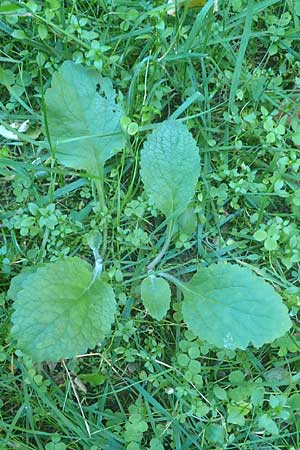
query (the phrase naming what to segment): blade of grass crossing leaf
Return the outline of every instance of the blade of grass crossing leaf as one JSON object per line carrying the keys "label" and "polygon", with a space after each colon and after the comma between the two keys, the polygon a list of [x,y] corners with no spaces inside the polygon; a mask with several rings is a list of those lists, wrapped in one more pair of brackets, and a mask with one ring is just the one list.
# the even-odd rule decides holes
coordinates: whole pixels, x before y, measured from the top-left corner
{"label": "blade of grass crossing leaf", "polygon": [[178,107],[170,117],[172,119],[176,119],[182,115],[192,104],[196,102],[203,101],[204,97],[203,96],[200,92],[196,92],[193,94],[184,101],[179,108]]}
{"label": "blade of grass crossing leaf", "polygon": [[[88,180],[85,178],[79,178],[79,179],[64,186],[55,190],[54,194],[54,198],[55,200],[59,198],[64,198],[69,194],[77,190],[88,184]],[[48,194],[42,198],[41,199],[41,203],[46,205],[50,202],[50,198]]]}
{"label": "blade of grass crossing leaf", "polygon": [[15,89],[8,85],[6,85],[7,90],[8,90],[10,95],[16,100],[17,100],[20,105],[32,115],[37,118],[39,118],[39,114],[34,111],[33,110],[33,109],[28,106],[24,101],[17,93]]}
{"label": "blade of grass crossing leaf", "polygon": [[185,45],[185,50],[188,51],[190,50],[193,44],[193,43],[199,34],[200,31],[203,25],[206,15],[211,8],[212,8],[214,4],[214,0],[209,0],[201,10],[197,17],[197,18],[187,39]]}
{"label": "blade of grass crossing leaf", "polygon": [[236,62],[232,80],[229,98],[229,110],[232,110],[240,79],[241,72],[247,47],[250,39],[254,7],[254,0],[249,0],[247,9],[245,22],[244,29],[239,50]]}
{"label": "blade of grass crossing leaf", "polygon": [[136,83],[142,68],[144,64],[148,64],[151,61],[155,62],[156,60],[155,56],[150,55],[141,60],[134,72],[132,77],[128,92],[128,111],[125,112],[130,115],[132,105],[135,104],[133,100],[136,87]]}
{"label": "blade of grass crossing leaf", "polygon": [[[57,391],[57,395],[51,397],[41,389],[43,388],[32,382],[31,387],[39,399],[39,403],[43,403],[51,412],[51,418],[58,423],[61,430],[69,438],[76,437],[83,445],[85,444],[88,446],[82,448],[89,448],[90,440],[87,435],[86,430],[77,406],[71,401],[65,398],[62,391]],[[22,367],[23,377],[27,378],[27,372],[25,368]],[[109,437],[113,435],[109,432],[103,429],[103,433]],[[51,377],[45,372],[42,373],[48,380]],[[94,423],[90,423],[91,429]]]}
{"label": "blade of grass crossing leaf", "polygon": [[11,437],[14,431],[15,427],[18,422],[20,418],[23,414],[23,411],[26,410],[26,405],[27,404],[23,403],[21,405],[16,412],[16,413],[13,419],[9,425],[9,428],[6,428],[4,422],[2,425],[2,421],[0,421],[1,427],[2,428],[6,431],[6,435],[4,440],[2,442],[3,444],[7,444]]}
{"label": "blade of grass crossing leaf", "polygon": [[155,432],[156,426],[155,427],[155,422],[153,414],[149,404],[146,400],[145,402],[145,406],[147,411],[148,417],[152,427],[153,432]]}
{"label": "blade of grass crossing leaf", "polygon": [[23,387],[24,394],[25,400],[26,416],[32,431],[32,434],[39,450],[43,450],[43,447],[38,436],[35,431],[36,426],[35,425],[34,414],[33,416],[32,405],[31,400],[28,391],[27,384],[25,383],[24,382]]}
{"label": "blade of grass crossing leaf", "polygon": [[[42,70],[40,69],[39,71],[39,75],[41,91],[41,97],[42,111],[45,127],[45,131],[46,135],[49,145],[50,153],[52,157],[51,160],[51,168],[55,168],[55,147],[53,147],[52,143],[49,129],[48,122],[47,110],[45,100],[45,93],[42,74]],[[50,175],[50,180],[48,192],[49,197],[51,204],[54,200],[54,195],[56,176],[55,172],[51,172]]]}
{"label": "blade of grass crossing leaf", "polygon": [[[209,129],[211,128],[211,123],[210,102],[209,85],[209,81],[206,68],[205,59],[201,57],[201,71],[203,83],[204,97],[204,109],[207,113],[203,118],[204,127],[207,133],[207,139],[211,138]],[[203,168],[204,174],[210,173],[211,169],[211,156],[209,152],[204,153],[204,161]]]}
{"label": "blade of grass crossing leaf", "polygon": [[[257,2],[253,8],[253,14],[256,15],[268,8],[276,4],[281,2],[283,0],[265,0],[265,1],[258,3]],[[227,31],[231,28],[236,26],[240,19],[245,17],[246,15],[247,17],[247,10],[245,10],[240,13],[233,16],[228,22],[225,26],[224,30]]]}
{"label": "blade of grass crossing leaf", "polygon": [[[37,394],[42,402],[47,406],[52,413],[52,417],[57,420],[65,434],[70,434],[70,432],[74,433],[74,434],[78,440],[79,438],[81,442],[88,444],[88,437],[83,423],[79,422],[78,417],[78,411],[74,407],[72,412],[68,414],[61,412],[48,395],[47,395],[40,389],[36,386],[32,385]],[[75,424],[75,420],[78,420],[79,425]],[[71,418],[72,416],[72,420],[68,418],[69,414]],[[80,419],[81,421],[81,417],[79,415]]]}
{"label": "blade of grass crossing leaf", "polygon": [[164,62],[168,62],[170,63],[174,61],[180,61],[193,59],[197,59],[205,57],[208,55],[206,53],[192,52],[185,52],[183,53],[179,53],[167,55],[164,59]]}
{"label": "blade of grass crossing leaf", "polygon": [[[84,48],[87,50],[91,49],[90,48],[89,44],[88,44],[82,40],[65,30],[60,26],[59,26],[53,22],[52,22],[47,18],[45,18],[40,15],[34,14],[33,17],[39,21],[43,23],[48,27],[51,28],[57,33],[67,37],[68,38],[73,41],[78,43],[80,48]],[[33,13],[29,10],[31,14]]]}
{"label": "blade of grass crossing leaf", "polygon": [[[45,93],[43,81],[42,71],[40,68],[39,72],[39,76],[41,91],[41,97],[42,113],[44,121],[45,127],[45,131],[49,146],[52,158],[55,159],[55,148],[53,148],[51,140],[51,137],[49,129],[48,122],[47,109],[45,99]],[[50,179],[53,180],[53,174]],[[53,191],[53,190],[54,189],[50,190]],[[55,173],[54,176],[55,178]]]}

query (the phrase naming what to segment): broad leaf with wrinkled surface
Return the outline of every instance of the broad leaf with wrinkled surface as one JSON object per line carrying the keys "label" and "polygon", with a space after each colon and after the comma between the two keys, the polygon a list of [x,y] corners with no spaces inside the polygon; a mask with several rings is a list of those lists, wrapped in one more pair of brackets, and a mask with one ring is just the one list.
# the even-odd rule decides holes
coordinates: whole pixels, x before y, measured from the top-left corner
{"label": "broad leaf with wrinkled surface", "polygon": [[256,348],[270,342],[286,333],[291,326],[287,308],[283,304],[281,299],[274,289],[261,278],[252,273],[249,269],[243,268],[236,265],[222,264],[200,269],[192,279],[184,285],[183,317],[188,326],[194,334],[214,345],[230,349],[240,348],[245,349],[251,342]]}
{"label": "broad leaf with wrinkled surface", "polygon": [[50,360],[55,361],[65,358],[71,358],[86,351],[102,341],[110,331],[113,322],[116,309],[115,296],[112,288],[106,283],[98,279],[91,286],[92,274],[92,268],[88,263],[76,257],[71,257],[64,260],[45,264],[34,271],[24,272],[13,279],[9,293],[14,301],[14,306],[12,334],[17,340],[17,347],[37,361]]}
{"label": "broad leaf with wrinkled surface", "polygon": [[195,193],[195,189],[200,173],[200,166],[199,151],[195,141],[185,125],[175,120],[168,120],[158,125],[145,142],[141,154],[141,176],[146,192],[155,206],[166,216],[176,212],[182,212],[188,205]]}
{"label": "broad leaf with wrinkled surface", "polygon": [[56,156],[60,163],[71,168],[85,170],[91,174],[101,176],[105,162],[124,147],[124,138],[120,125],[120,120],[122,116],[122,110],[115,100],[115,92],[109,79],[100,77],[97,70],[76,64],[70,61],[65,61],[53,77],[51,87],[47,91],[45,97],[48,124],[50,135],[51,143],[56,151]]}
{"label": "broad leaf with wrinkled surface", "polygon": [[171,293],[170,288],[168,282],[161,278],[153,275],[150,275],[142,281],[141,288],[141,296],[143,303],[145,307],[153,318],[160,320],[166,315],[169,309],[170,305],[171,297]]}

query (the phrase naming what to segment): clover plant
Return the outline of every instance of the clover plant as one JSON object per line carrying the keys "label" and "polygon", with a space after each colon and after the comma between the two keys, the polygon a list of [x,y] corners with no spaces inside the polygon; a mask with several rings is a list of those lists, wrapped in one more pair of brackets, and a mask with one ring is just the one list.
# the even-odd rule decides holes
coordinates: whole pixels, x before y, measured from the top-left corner
{"label": "clover plant", "polygon": [[[185,216],[190,214],[192,202],[200,173],[200,152],[193,137],[184,124],[176,120],[167,120],[155,126],[146,139],[141,152],[140,171],[145,191],[154,207],[160,211],[165,218],[165,239],[162,248],[144,270],[145,275],[140,287],[142,301],[149,314],[155,319],[160,320],[165,317],[170,307],[171,293],[170,282],[182,292],[182,314],[188,328],[197,336],[218,347],[230,349],[244,349],[250,344],[258,347],[279,337],[288,331],[291,325],[287,309],[272,286],[253,273],[250,269],[231,264],[215,264],[208,267],[201,265],[196,274],[187,283],[162,270],[162,261],[172,242],[174,231]],[[113,288],[103,280],[102,268],[108,242],[107,229],[105,225],[101,237],[97,232],[90,235],[89,244],[95,259],[94,268],[87,262],[76,256],[46,263],[24,270],[12,280],[8,295],[14,302],[12,335],[16,338],[18,347],[37,361],[71,358],[101,343],[110,332],[116,312],[116,303]],[[66,61],[53,76],[52,84],[45,96],[47,114],[45,122],[45,131],[53,154],[62,165],[85,172],[97,188],[99,204],[105,218],[106,208],[104,184],[104,166],[107,160],[124,149],[126,138],[124,130],[130,123],[118,102],[110,80],[99,76],[96,69],[88,68]]]}

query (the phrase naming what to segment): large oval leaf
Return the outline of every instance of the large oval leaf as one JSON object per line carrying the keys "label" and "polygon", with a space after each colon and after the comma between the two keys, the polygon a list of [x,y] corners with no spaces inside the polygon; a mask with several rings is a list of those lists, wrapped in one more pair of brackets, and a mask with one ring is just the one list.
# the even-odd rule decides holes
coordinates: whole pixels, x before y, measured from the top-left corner
{"label": "large oval leaf", "polygon": [[34,271],[24,273],[16,277],[16,281],[12,281],[12,288],[9,292],[14,301],[14,306],[12,334],[17,340],[18,348],[31,355],[35,361],[51,360],[56,361],[63,358],[71,358],[92,348],[109,333],[113,322],[116,306],[113,289],[103,281],[97,280],[89,287],[92,277],[92,269],[90,265],[77,257],[72,257],[64,260],[46,264]]}
{"label": "large oval leaf", "polygon": [[223,264],[201,269],[184,287],[183,318],[194,334],[214,345],[231,349],[239,348],[244,350],[250,342],[257,347],[272,341],[286,333],[291,325],[287,309],[283,304],[280,297],[271,286],[255,275],[249,270],[236,265]]}
{"label": "large oval leaf", "polygon": [[70,61],[65,61],[53,77],[52,86],[46,91],[45,99],[47,110],[47,117],[52,145],[56,148],[56,156],[61,163],[75,169],[84,169],[92,174],[99,175],[103,168],[105,161],[123,148],[124,140],[120,125],[120,120],[122,116],[122,109],[115,101],[115,94],[110,80],[106,78],[101,78],[95,69],[76,64]]}
{"label": "large oval leaf", "polygon": [[194,195],[196,184],[198,180],[200,172],[200,166],[199,151],[195,141],[185,125],[174,120],[168,120],[158,125],[145,142],[141,154],[141,175],[145,189],[151,200],[158,209],[166,216],[178,211],[184,210]]}

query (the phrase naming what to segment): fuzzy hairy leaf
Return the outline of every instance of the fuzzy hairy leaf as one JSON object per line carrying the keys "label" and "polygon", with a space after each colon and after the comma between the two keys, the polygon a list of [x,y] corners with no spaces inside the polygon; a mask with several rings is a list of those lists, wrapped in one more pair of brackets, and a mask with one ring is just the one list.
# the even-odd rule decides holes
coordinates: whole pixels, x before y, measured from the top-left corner
{"label": "fuzzy hairy leaf", "polygon": [[60,163],[75,169],[85,169],[91,174],[101,176],[105,161],[123,148],[124,140],[120,125],[120,120],[122,116],[122,109],[115,101],[115,92],[109,79],[100,77],[95,69],[76,64],[70,61],[65,61],[53,77],[51,87],[47,91],[45,97],[48,123],[52,145],[56,148],[56,155]]}
{"label": "fuzzy hairy leaf", "polygon": [[214,345],[230,349],[240,348],[244,349],[251,343],[256,347],[272,341],[286,333],[291,325],[287,309],[283,304],[280,297],[270,285],[247,269],[235,265],[222,264],[200,269],[197,273],[184,287],[183,318],[194,334]]}
{"label": "fuzzy hairy leaf", "polygon": [[21,272],[12,279],[10,285],[7,295],[9,299],[14,299],[16,298],[19,291],[21,290],[23,281],[27,278],[29,274],[31,274],[37,270],[38,266],[34,267],[33,265],[32,267],[28,267],[24,268]]}
{"label": "fuzzy hairy leaf", "polygon": [[143,303],[145,307],[153,318],[160,320],[166,315],[170,306],[171,297],[171,293],[169,285],[164,279],[157,277],[153,275],[150,275],[142,281],[141,288],[141,296]]}
{"label": "fuzzy hairy leaf", "polygon": [[12,316],[12,335],[17,339],[18,347],[37,361],[50,360],[55,361],[65,358],[71,358],[92,348],[99,342],[101,342],[110,331],[116,309],[115,296],[112,288],[102,280],[97,280],[89,287],[92,277],[92,268],[88,263],[76,257],[71,257],[64,260],[45,264],[34,271],[22,273],[12,280],[10,294],[13,298],[15,311]]}
{"label": "fuzzy hairy leaf", "polygon": [[197,216],[193,209],[191,208],[187,208],[178,218],[178,228],[180,233],[185,235],[189,237],[196,231],[197,227]]}
{"label": "fuzzy hairy leaf", "polygon": [[145,142],[141,154],[141,176],[144,184],[145,190],[156,207],[166,216],[176,212],[184,210],[188,205],[194,195],[196,184],[198,180],[200,172],[200,166],[199,151],[195,141],[185,125],[174,120],[168,120],[158,125]]}

